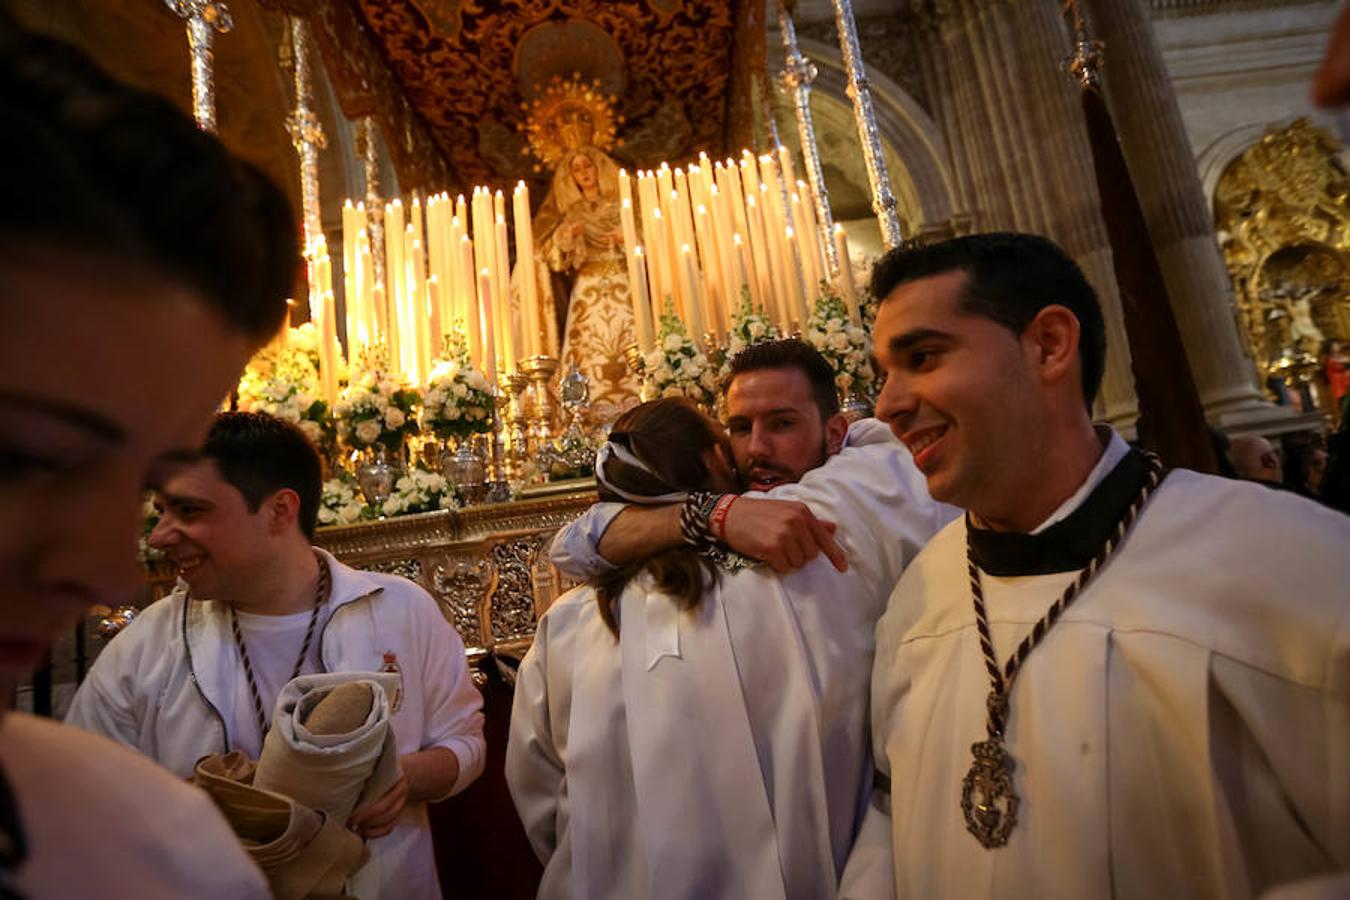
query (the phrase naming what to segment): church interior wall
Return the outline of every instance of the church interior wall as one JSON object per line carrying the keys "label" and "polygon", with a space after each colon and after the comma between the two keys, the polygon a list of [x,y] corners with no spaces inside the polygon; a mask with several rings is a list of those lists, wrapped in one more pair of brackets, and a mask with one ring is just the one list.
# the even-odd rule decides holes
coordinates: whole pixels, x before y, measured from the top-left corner
{"label": "church interior wall", "polygon": [[1283,126],[1301,116],[1334,132],[1343,143],[1350,139],[1350,121],[1314,109],[1309,98],[1309,83],[1323,53],[1340,3],[1328,2],[1268,2],[1257,8],[1234,8],[1224,3],[1198,14],[1154,14],[1154,31],[1182,113],[1185,128],[1209,201],[1223,168],[1272,126]]}

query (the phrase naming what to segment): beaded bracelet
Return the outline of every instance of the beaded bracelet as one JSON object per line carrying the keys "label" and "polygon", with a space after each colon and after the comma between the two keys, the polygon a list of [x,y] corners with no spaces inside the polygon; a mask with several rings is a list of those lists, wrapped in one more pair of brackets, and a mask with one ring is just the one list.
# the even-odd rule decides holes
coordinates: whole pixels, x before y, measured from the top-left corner
{"label": "beaded bracelet", "polygon": [[709,518],[722,495],[706,492],[692,492],[685,501],[681,510],[680,523],[682,537],[685,544],[699,550],[703,550],[715,546],[715,541],[709,527]]}

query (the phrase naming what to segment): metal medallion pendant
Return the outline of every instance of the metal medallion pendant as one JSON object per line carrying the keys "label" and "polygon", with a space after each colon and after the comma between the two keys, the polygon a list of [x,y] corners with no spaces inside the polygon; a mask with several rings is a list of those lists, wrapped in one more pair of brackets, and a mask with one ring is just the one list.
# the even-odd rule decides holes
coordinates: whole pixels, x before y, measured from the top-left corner
{"label": "metal medallion pendant", "polygon": [[968,830],[987,849],[1005,846],[1016,821],[1019,799],[1014,791],[1011,776],[1014,764],[999,739],[992,739],[972,744],[974,763],[963,781],[961,804]]}

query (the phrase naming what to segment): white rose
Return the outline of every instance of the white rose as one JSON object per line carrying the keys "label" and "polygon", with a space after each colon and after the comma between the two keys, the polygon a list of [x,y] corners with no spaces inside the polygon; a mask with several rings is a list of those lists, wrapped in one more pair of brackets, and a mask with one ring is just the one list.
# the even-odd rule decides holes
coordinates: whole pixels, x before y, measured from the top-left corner
{"label": "white rose", "polygon": [[359,383],[361,387],[368,389],[374,389],[378,382],[376,375],[372,372],[364,373]]}
{"label": "white rose", "polygon": [[852,382],[852,378],[846,373],[839,373],[835,378],[835,382],[839,389],[846,391],[848,390]]}
{"label": "white rose", "polygon": [[489,388],[486,379],[483,374],[475,370],[470,370],[466,376],[466,380],[469,386],[478,391],[485,391]]}
{"label": "white rose", "polygon": [[355,427],[355,435],[357,442],[364,445],[368,445],[374,443],[379,437],[382,431],[381,425],[379,420],[369,419],[358,423]]}
{"label": "white rose", "polygon": [[468,395],[469,391],[467,386],[461,383],[457,383],[453,385],[453,393],[455,397],[462,399]]}
{"label": "white rose", "polygon": [[457,420],[461,417],[461,409],[458,407],[447,407],[443,414],[445,418],[452,421]]}
{"label": "white rose", "polygon": [[299,422],[300,429],[311,442],[316,444],[320,442],[322,437],[322,430],[319,424],[311,420],[306,419]]}
{"label": "white rose", "polygon": [[767,331],[763,322],[755,320],[748,323],[748,331],[752,339],[758,339],[764,336]]}
{"label": "white rose", "polygon": [[405,424],[405,415],[401,410],[391,405],[384,413],[385,426],[391,430],[397,430]]}
{"label": "white rose", "polygon": [[812,346],[818,350],[825,351],[827,344],[827,337],[821,332],[814,330],[808,332],[809,340]]}
{"label": "white rose", "polygon": [[676,351],[682,348],[684,343],[683,337],[677,333],[673,333],[666,336],[663,342],[663,348],[667,351]]}
{"label": "white rose", "polygon": [[684,396],[683,390],[677,385],[672,385],[667,387],[662,391],[661,395],[663,398]]}
{"label": "white rose", "polygon": [[383,504],[381,508],[382,512],[388,516],[396,515],[404,510],[404,503],[403,498],[398,495],[390,495]]}
{"label": "white rose", "polygon": [[842,352],[849,349],[849,341],[847,335],[839,332],[830,335],[828,343],[831,349],[838,352]]}
{"label": "white rose", "polygon": [[338,522],[338,515],[326,505],[319,508],[317,518],[320,525],[330,525]]}

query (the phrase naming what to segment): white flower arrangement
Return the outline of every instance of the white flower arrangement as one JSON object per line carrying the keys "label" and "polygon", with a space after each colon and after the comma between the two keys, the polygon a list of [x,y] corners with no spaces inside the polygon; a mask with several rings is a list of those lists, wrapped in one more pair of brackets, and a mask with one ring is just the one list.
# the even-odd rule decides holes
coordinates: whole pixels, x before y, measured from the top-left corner
{"label": "white flower arrangement", "polygon": [[755,307],[751,301],[748,287],[742,287],[742,302],[739,308],[732,314],[725,359],[722,370],[722,376],[728,374],[730,360],[751,345],[763,342],[779,340],[781,336],[779,329],[768,316],[763,307]]}
{"label": "white flower arrangement", "polygon": [[715,368],[686,331],[683,322],[668,308],[666,314],[661,317],[658,346],[644,356],[645,375],[642,393],[643,400],[665,397],[682,396],[711,408],[716,404],[717,376]]}
{"label": "white flower arrangement", "polygon": [[454,508],[457,504],[452,487],[441,474],[432,472],[420,466],[416,466],[397,479],[393,491],[382,505],[380,512],[387,516],[394,516]]}
{"label": "white flower arrangement", "polygon": [[364,502],[355,483],[349,476],[329,479],[323,482],[319,509],[317,518],[319,526],[338,526],[351,524],[364,519],[373,518],[376,514]]}
{"label": "white flower arrangement", "polygon": [[491,427],[491,414],[494,402],[489,383],[481,371],[473,367],[462,337],[455,336],[447,340],[445,356],[437,360],[429,375],[427,386],[423,395],[422,414],[422,425],[441,438],[457,437],[462,438],[475,433],[487,433]]}
{"label": "white flower arrangement", "polygon": [[327,402],[319,397],[319,383],[318,374],[311,358],[302,347],[289,343],[284,346],[270,345],[258,351],[248,364],[237,388],[239,411],[265,413],[297,425],[317,447],[331,442],[334,435],[334,426]]}
{"label": "white flower arrangement", "polygon": [[339,436],[350,446],[363,450],[378,443],[392,450],[399,448],[406,437],[418,433],[417,410],[421,403],[421,394],[390,371],[381,351],[372,349],[362,354],[360,372],[342,392],[334,412]]}
{"label": "white flower arrangement", "polygon": [[804,339],[823,355],[834,369],[836,385],[843,394],[858,391],[865,393],[870,390],[874,375],[870,361],[870,337],[863,328],[851,322],[842,300],[825,289],[807,325]]}

